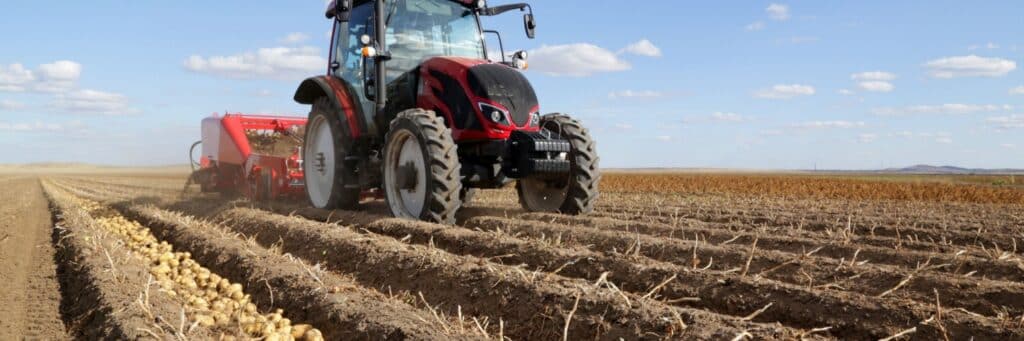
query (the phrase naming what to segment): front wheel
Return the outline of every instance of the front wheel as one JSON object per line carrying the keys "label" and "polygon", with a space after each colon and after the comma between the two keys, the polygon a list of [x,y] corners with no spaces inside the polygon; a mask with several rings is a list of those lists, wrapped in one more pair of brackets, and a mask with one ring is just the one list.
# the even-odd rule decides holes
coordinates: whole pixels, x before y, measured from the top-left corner
{"label": "front wheel", "polygon": [[419,109],[411,109],[399,113],[391,123],[384,148],[384,181],[385,197],[392,214],[397,217],[421,220],[445,224],[454,224],[456,211],[461,207],[460,193],[462,189],[460,165],[456,146],[449,130],[445,125],[443,120],[430,111]]}
{"label": "front wheel", "polygon": [[593,211],[593,207],[599,194],[598,188],[601,175],[598,167],[599,161],[594,140],[580,122],[566,115],[558,114],[550,114],[543,117],[540,124],[543,129],[558,135],[570,142],[571,148],[566,157],[570,162],[570,172],[563,178],[552,179],[548,178],[541,179],[527,178],[518,180],[516,187],[522,207],[528,211],[537,212],[556,212],[573,215],[587,214]]}

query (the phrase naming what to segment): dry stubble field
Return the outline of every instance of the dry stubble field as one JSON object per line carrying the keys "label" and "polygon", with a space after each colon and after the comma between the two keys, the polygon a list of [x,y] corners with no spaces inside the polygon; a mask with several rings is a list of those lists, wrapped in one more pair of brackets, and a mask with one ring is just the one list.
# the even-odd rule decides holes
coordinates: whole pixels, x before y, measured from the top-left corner
{"label": "dry stubble field", "polygon": [[158,339],[470,339],[572,339],[842,339],[999,340],[1024,339],[1024,272],[1017,237],[1024,239],[1024,193],[1022,189],[923,181],[910,182],[784,175],[606,174],[597,212],[585,218],[521,212],[512,190],[482,192],[463,212],[456,227],[386,218],[384,204],[371,201],[362,212],[322,211],[287,202],[258,204],[183,191],[184,175],[79,174],[33,176],[0,174],[0,184],[9,193],[0,208],[0,281],[0,337]]}

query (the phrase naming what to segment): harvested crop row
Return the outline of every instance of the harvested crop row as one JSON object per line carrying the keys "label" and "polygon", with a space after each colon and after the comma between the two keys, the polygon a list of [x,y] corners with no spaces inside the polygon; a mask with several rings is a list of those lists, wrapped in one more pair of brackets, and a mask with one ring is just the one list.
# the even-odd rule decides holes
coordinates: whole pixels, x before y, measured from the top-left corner
{"label": "harvested crop row", "polygon": [[995,233],[1015,233],[1024,222],[1024,217],[1014,213],[1020,209],[1020,205],[997,205],[944,203],[928,204],[901,202],[869,202],[845,200],[819,201],[803,201],[760,199],[744,199],[709,197],[671,197],[655,207],[623,204],[637,202],[638,197],[620,195],[621,199],[598,207],[600,211],[606,209],[638,213],[681,214],[702,220],[742,220],[748,222],[763,222],[768,223],[805,220],[820,221],[844,221],[850,216],[858,218],[861,225],[898,225],[908,222],[919,228],[938,230],[955,230],[971,232],[984,225]]}
{"label": "harvested crop row", "polygon": [[[388,235],[415,243],[428,244],[456,253],[496,259],[508,264],[526,264],[540,271],[552,271],[570,277],[592,280],[603,278],[629,292],[657,294],[680,304],[735,315],[744,315],[772,303],[771,309],[765,311],[755,320],[807,328],[830,326],[834,336],[850,338],[882,338],[895,331],[903,330],[910,324],[928,319],[932,312],[927,306],[903,300],[881,299],[807,290],[751,280],[734,274],[698,270],[634,256],[600,254],[581,248],[515,238],[500,232],[481,232],[379,217],[356,212],[328,212],[320,210],[301,210],[295,213],[315,219],[357,224],[356,229]],[[947,314],[952,322],[942,326],[956,331],[957,335],[984,334],[974,328],[991,325],[987,319],[958,311]],[[939,336],[941,331],[935,326],[921,326],[919,335]],[[701,298],[677,300],[681,298]]]}
{"label": "harvested crop row", "polygon": [[[963,288],[978,286],[1019,293],[1020,297],[1008,301],[1017,302],[1024,301],[1024,286],[1017,281],[1024,277],[1024,267],[1015,259],[995,260],[968,256],[961,252],[954,252],[950,254],[928,253],[917,251],[904,251],[861,245],[852,240],[848,242],[837,236],[838,240],[819,240],[790,236],[779,236],[773,231],[760,233],[742,232],[733,232],[723,229],[669,225],[656,223],[641,223],[607,218],[585,217],[574,217],[552,214],[533,213],[517,216],[521,219],[572,226],[584,226],[604,231],[638,233],[659,238],[656,243],[673,245],[672,240],[678,240],[685,243],[692,243],[696,235],[702,243],[721,246],[726,245],[751,245],[756,239],[758,249],[778,251],[791,254],[804,254],[811,250],[816,250],[813,256],[826,258],[820,265],[831,268],[841,268],[843,264],[870,269],[879,275],[886,274],[902,279],[906,272],[889,266],[898,266],[908,270],[917,270],[924,264],[936,265],[929,268],[934,271],[952,274],[956,277],[937,274],[925,274],[937,279],[939,283],[946,282],[950,288],[958,291]],[[691,245],[680,245],[680,252],[688,252]],[[923,292],[926,298],[931,295],[932,289],[927,287]],[[874,266],[881,263],[888,266]],[[935,267],[940,264],[949,266]]]}
{"label": "harvested crop row", "polygon": [[[955,245],[962,247],[993,248],[999,248],[1005,250],[1013,249],[1016,239],[1021,231],[1000,231],[996,229],[987,229],[983,226],[973,231],[965,231],[949,229],[922,228],[911,223],[910,226],[892,225],[879,225],[865,226],[859,223],[852,226],[859,230],[870,231],[870,235],[917,241],[925,241]],[[771,224],[775,226],[800,226],[806,230],[824,233],[845,228],[845,217],[843,221],[843,227],[837,227],[834,222],[815,220],[799,220],[793,221],[778,219],[735,217],[715,215],[711,216],[696,216],[683,213],[675,217],[666,217],[671,214],[660,210],[645,210],[641,212],[631,209],[607,209],[599,212],[595,216],[605,216],[613,218],[624,218],[649,220],[660,216],[659,221],[667,223],[667,219],[682,218],[698,219],[702,221],[722,223],[733,222],[739,222],[752,226],[758,226],[764,224]]]}
{"label": "harvested crop row", "polygon": [[620,231],[611,231],[533,221],[519,221],[490,217],[477,217],[466,222],[465,226],[487,230],[502,230],[536,238],[558,238],[561,242],[576,245],[587,245],[596,250],[628,253],[633,252],[653,259],[691,266],[733,272],[743,271],[762,277],[799,285],[812,286],[824,289],[836,288],[876,296],[898,285],[902,288],[894,295],[926,303],[933,301],[935,289],[944,296],[954,298],[950,304],[957,307],[994,314],[994,303],[1009,306],[1014,313],[1020,310],[1017,297],[1024,297],[1024,286],[1015,283],[990,281],[968,278],[957,278],[915,270],[911,272],[880,265],[859,263],[854,259],[840,261],[835,259],[813,257],[814,249],[793,253],[784,253],[762,250],[759,243],[753,248],[749,245],[730,244],[726,245],[711,244],[705,241],[667,239]]}
{"label": "harvested crop row", "polygon": [[551,274],[530,274],[519,269],[489,262],[475,257],[453,255],[428,247],[405,244],[391,238],[362,235],[332,224],[321,223],[249,209],[234,209],[223,213],[221,217],[230,221],[229,227],[245,234],[254,235],[263,244],[281,243],[282,249],[312,261],[325,263],[329,268],[351,274],[365,285],[414,292],[421,292],[434,302],[447,302],[449,313],[457,306],[473,314],[504,318],[506,336],[527,339],[553,339],[566,336],[570,339],[615,338],[637,339],[674,336],[689,339],[721,339],[747,333],[771,339],[796,337],[795,331],[779,327],[749,324],[738,326],[727,320],[715,320],[713,315],[682,317],[680,311],[656,301],[604,288],[579,280],[572,280]]}
{"label": "harvested crop row", "polygon": [[[822,313],[822,315],[834,315],[841,311],[850,311],[853,316],[899,316],[910,313],[918,315],[917,321],[926,320],[929,309],[926,304],[891,297],[879,298],[874,296],[856,295],[828,290],[815,290],[803,285],[777,283],[759,278],[779,268],[755,271],[741,262],[740,268],[730,271],[685,272],[690,264],[680,265],[679,272],[688,276],[680,281],[691,283],[702,291],[691,296],[702,297],[702,302],[719,298],[720,309],[727,309],[735,305],[735,299],[728,295],[734,290],[738,296],[754,296],[747,299],[754,304],[768,304],[766,297],[788,297],[785,302],[776,302],[781,308],[791,304],[798,305],[802,302],[817,302],[810,307],[821,306],[836,308]],[[581,228],[571,228],[566,226],[488,217],[478,217],[467,222],[468,227],[489,231],[498,231],[535,238],[551,238],[570,245],[583,245],[607,252],[616,249],[625,254],[630,254],[646,247],[645,255],[671,262],[681,262],[691,260],[690,254],[661,254],[665,249],[655,244],[658,240],[638,235],[634,238]],[[792,315],[809,308],[795,306],[789,309],[783,308],[769,319],[797,324],[807,320],[814,321],[815,317]],[[976,332],[972,329],[988,324],[988,319],[961,311],[965,328],[963,332]],[[893,283],[880,289],[885,291],[882,295],[889,295],[906,285]],[[914,320],[914,316],[894,319],[897,324]],[[810,271],[815,264],[808,262],[801,271]],[[691,268],[696,269],[701,264],[694,264]],[[946,303],[956,306],[957,302]],[[898,297],[908,297],[901,295],[892,295]],[[974,301],[982,301],[980,297]],[[827,305],[824,300],[830,300]]]}
{"label": "harvested crop row", "polygon": [[149,265],[139,259],[121,251],[120,241],[109,233],[98,229],[96,223],[74,199],[48,185],[44,185],[45,192],[51,203],[51,209],[57,222],[57,259],[63,298],[62,309],[69,336],[81,339],[162,339],[184,337],[208,338],[215,334],[206,327],[184,328],[187,321],[181,319],[184,309],[180,303],[163,294],[149,291],[152,285]]}
{"label": "harvested crop row", "polygon": [[[805,230],[801,224],[791,225],[783,225],[762,223],[755,226],[758,231],[764,230],[769,231],[778,238],[798,238],[812,240],[837,240],[847,244],[880,247],[890,249],[910,250],[923,252],[952,253],[964,251],[966,256],[985,257],[989,256],[980,250],[955,246],[938,241],[916,241],[903,238],[876,236],[870,234],[870,229],[863,229],[851,224],[839,226],[825,232]],[[634,226],[670,226],[674,227],[683,226],[716,231],[720,234],[730,231],[748,231],[752,229],[750,224],[731,222],[724,223],[716,222],[707,222],[699,220],[681,217],[677,215],[668,217],[651,216],[628,213],[609,213],[605,212],[594,215],[588,218],[618,222],[621,227]],[[527,216],[531,219],[543,219],[545,215],[540,214]]]}
{"label": "harvested crop row", "polygon": [[360,286],[348,279],[332,273],[325,273],[259,246],[252,245],[227,232],[223,227],[152,207],[123,205],[118,208],[127,216],[145,222],[157,235],[179,247],[189,250],[195,258],[234,281],[247,283],[247,291],[253,294],[254,300],[262,305],[274,305],[287,309],[294,317],[320,326],[326,339],[389,339],[428,340],[467,337],[480,334],[476,328],[460,328],[438,325],[429,313]]}
{"label": "harvested crop row", "polygon": [[[354,229],[389,236],[416,244],[427,244],[455,254],[479,257],[511,265],[525,264],[535,271],[594,281],[605,281],[625,291],[666,301],[689,301],[693,298],[687,295],[699,290],[683,278],[676,280],[679,271],[690,272],[689,268],[680,270],[677,266],[633,256],[618,256],[600,254],[581,247],[574,247],[521,239],[499,232],[483,232],[434,224],[426,224],[405,220],[388,218],[356,212],[329,212],[314,210],[298,211],[298,214],[311,219],[355,224]],[[687,316],[708,315],[707,311],[693,309],[681,304],[681,311]],[[807,316],[816,327],[831,322],[844,320],[841,315],[834,320],[817,319],[812,316]],[[731,312],[741,311],[745,315],[760,308],[736,305]],[[716,318],[731,319],[734,324],[743,325],[742,318],[726,316]],[[866,330],[878,326],[858,324],[857,329]]]}
{"label": "harvested crop row", "polygon": [[148,263],[149,271],[162,293],[184,304],[183,314],[188,314],[188,324],[224,331],[241,330],[248,336],[280,340],[300,339],[305,340],[322,340],[321,332],[308,325],[292,325],[289,319],[283,317],[281,310],[265,314],[260,314],[248,295],[243,292],[241,284],[233,283],[204,267],[194,260],[189,252],[175,252],[170,244],[160,241],[138,222],[131,221],[94,202],[70,197],[66,198],[76,206],[84,209],[86,215],[91,216],[97,228],[104,230],[117,239],[136,256]]}
{"label": "harvested crop row", "polygon": [[[1024,268],[1021,264],[1023,260],[1016,254],[1016,238],[1009,238],[1010,249],[1000,249],[996,243],[991,250],[981,245],[974,247],[973,255],[984,254],[987,258],[967,255],[963,245],[956,247],[956,251],[946,254],[909,250],[901,250],[905,241],[917,244],[926,243],[919,235],[908,232],[900,237],[889,236],[893,240],[888,247],[881,247],[864,245],[844,247],[840,246],[821,250],[819,254],[838,259],[851,256],[858,250],[859,257],[873,262],[901,266],[907,268],[913,268],[928,261],[954,264],[958,266],[937,268],[936,271],[960,271],[953,274],[974,272],[979,276],[1000,280],[1019,281],[1024,278]],[[769,237],[764,240],[766,248],[779,247],[780,251],[788,248],[790,253],[803,249],[813,249],[818,241],[805,238],[785,237],[773,238]],[[815,224],[803,224],[802,228],[819,231],[819,239],[840,239],[844,242],[845,236],[850,236],[849,243],[855,243],[854,235],[872,235],[870,231],[855,231],[852,227],[837,229],[819,229],[807,228]],[[595,216],[619,220],[636,221],[640,219],[650,221],[650,217],[597,214]],[[676,230],[689,230],[687,234],[702,233],[716,230],[698,228],[676,227]],[[647,226],[655,226],[668,223],[662,220],[654,223],[648,221]],[[946,245],[956,244],[950,240]],[[719,236],[726,232],[719,230]],[[726,238],[736,237],[735,234]]]}
{"label": "harvested crop row", "polygon": [[173,189],[164,189],[141,186],[131,186],[119,184],[113,184],[83,179],[62,179],[61,183],[79,188],[86,188],[93,191],[98,194],[101,193],[115,195],[121,199],[169,198],[181,197],[181,188]]}

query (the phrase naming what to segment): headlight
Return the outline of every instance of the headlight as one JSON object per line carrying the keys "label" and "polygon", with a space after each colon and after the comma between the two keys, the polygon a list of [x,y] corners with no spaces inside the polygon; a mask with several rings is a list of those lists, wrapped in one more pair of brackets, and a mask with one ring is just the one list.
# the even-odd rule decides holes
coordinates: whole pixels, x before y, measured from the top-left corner
{"label": "headlight", "polygon": [[484,103],[479,103],[480,111],[493,122],[499,124],[510,125],[507,111],[492,105]]}
{"label": "headlight", "polygon": [[530,122],[530,126],[539,126],[540,124],[541,116],[539,112],[535,112],[531,114]]}

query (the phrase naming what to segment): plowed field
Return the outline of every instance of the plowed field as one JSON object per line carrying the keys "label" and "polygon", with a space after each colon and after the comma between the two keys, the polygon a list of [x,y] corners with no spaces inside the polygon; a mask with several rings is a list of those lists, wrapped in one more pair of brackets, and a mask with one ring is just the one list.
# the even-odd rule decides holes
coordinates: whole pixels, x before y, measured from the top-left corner
{"label": "plowed field", "polygon": [[39,338],[340,340],[387,339],[633,340],[637,339],[738,340],[850,339],[863,340],[1024,340],[1024,262],[1017,244],[1024,241],[1024,189],[920,180],[909,184],[871,179],[784,176],[609,174],[595,214],[578,217],[521,211],[512,190],[483,191],[461,211],[456,227],[388,218],[384,202],[369,201],[360,212],[316,210],[300,202],[259,203],[184,190],[185,176],[91,175],[0,177],[10,196],[0,207],[0,281],[0,339]]}

